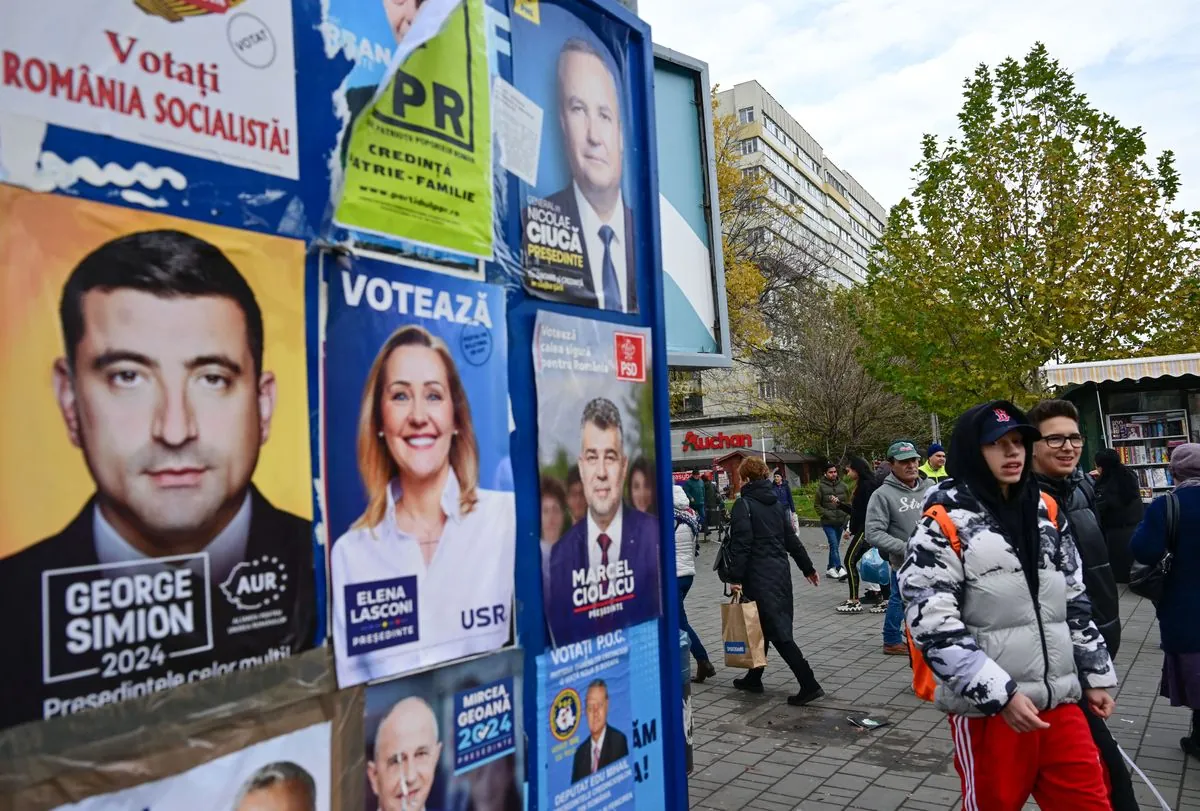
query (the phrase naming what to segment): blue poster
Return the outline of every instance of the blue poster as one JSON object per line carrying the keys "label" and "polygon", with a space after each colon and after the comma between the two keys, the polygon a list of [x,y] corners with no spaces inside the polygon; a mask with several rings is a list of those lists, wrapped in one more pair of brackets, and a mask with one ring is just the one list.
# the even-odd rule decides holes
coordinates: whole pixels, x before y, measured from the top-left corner
{"label": "blue poster", "polygon": [[552,646],[565,645],[636,624],[660,614],[659,548],[660,530],[653,424],[650,330],[540,311],[535,326],[533,352],[538,401],[538,442],[543,524],[541,534],[545,612]]}
{"label": "blue poster", "polygon": [[524,804],[524,737],[522,732],[522,651],[512,650],[367,687],[364,713],[366,784],[364,811],[409,811],[440,809],[493,809],[497,811],[522,811]]}
{"label": "blue poster", "polygon": [[655,809],[663,807],[661,715],[657,649],[657,623],[651,622],[552,650],[537,658],[539,738],[539,750],[543,755],[538,807],[543,811],[634,808]]}
{"label": "blue poster", "polygon": [[653,267],[637,229],[644,226],[646,201],[637,198],[644,188],[645,150],[637,147],[628,59],[628,28],[578,4],[546,0],[516,5],[511,18],[512,51],[520,55],[513,65],[513,85],[542,112],[535,182],[521,182],[522,242],[526,291],[541,298],[626,313],[638,313],[639,278]]}
{"label": "blue poster", "polygon": [[469,655],[495,650],[509,644],[514,571],[515,515],[510,458],[504,294],[501,288],[380,260],[325,257],[322,269],[328,300],[322,379],[324,471],[327,510],[334,645],[340,686],[391,677]]}

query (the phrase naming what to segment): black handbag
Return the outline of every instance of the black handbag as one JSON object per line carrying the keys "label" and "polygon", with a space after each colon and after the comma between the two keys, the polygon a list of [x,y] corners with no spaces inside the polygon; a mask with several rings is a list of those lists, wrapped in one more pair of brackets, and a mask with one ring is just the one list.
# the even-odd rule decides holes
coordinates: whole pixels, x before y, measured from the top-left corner
{"label": "black handbag", "polygon": [[1156,604],[1161,600],[1176,552],[1179,516],[1179,504],[1177,496],[1173,493],[1166,495],[1166,525],[1165,550],[1161,558],[1153,565],[1142,564],[1135,561],[1131,567],[1129,587],[1136,594],[1150,600]]}

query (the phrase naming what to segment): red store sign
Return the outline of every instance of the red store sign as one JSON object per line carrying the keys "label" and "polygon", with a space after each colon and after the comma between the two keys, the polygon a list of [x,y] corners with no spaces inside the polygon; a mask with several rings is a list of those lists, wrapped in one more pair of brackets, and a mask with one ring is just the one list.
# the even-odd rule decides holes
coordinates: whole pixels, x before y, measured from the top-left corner
{"label": "red store sign", "polygon": [[748,433],[727,435],[721,432],[715,435],[700,436],[689,430],[683,439],[682,446],[683,451],[719,450],[737,448],[752,448],[753,435]]}

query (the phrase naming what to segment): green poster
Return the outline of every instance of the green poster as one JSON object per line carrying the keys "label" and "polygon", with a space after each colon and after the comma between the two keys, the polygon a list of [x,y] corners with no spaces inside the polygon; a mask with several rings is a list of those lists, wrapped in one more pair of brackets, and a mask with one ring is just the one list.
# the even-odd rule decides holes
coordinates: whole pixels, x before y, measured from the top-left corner
{"label": "green poster", "polygon": [[401,239],[485,259],[492,259],[492,172],[489,82],[483,0],[463,0],[449,15],[441,31],[407,57],[380,98],[353,122],[346,159],[343,192],[334,217],[337,224],[352,229]]}

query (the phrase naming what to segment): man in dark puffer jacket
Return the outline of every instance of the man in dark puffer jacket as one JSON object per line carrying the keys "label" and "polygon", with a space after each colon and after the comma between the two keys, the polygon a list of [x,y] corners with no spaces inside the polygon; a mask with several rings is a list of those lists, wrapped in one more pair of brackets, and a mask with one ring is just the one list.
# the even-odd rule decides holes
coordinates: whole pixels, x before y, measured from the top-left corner
{"label": "man in dark puffer jacket", "polygon": [[[1121,635],[1118,592],[1114,574],[1110,565],[1106,540],[1095,510],[1094,486],[1090,477],[1077,468],[1084,444],[1079,428],[1079,412],[1071,402],[1059,399],[1042,401],[1028,413],[1028,420],[1040,431],[1041,437],[1034,445],[1033,464],[1039,487],[1059,503],[1061,520],[1065,517],[1071,526],[1084,568],[1084,586],[1091,603],[1093,620],[1104,638],[1111,657],[1116,660]],[[1128,811],[1139,808],[1133,792],[1130,776],[1112,736],[1103,722],[1084,706],[1084,710],[1095,741],[1108,772],[1112,788],[1111,800],[1115,811]]]}

